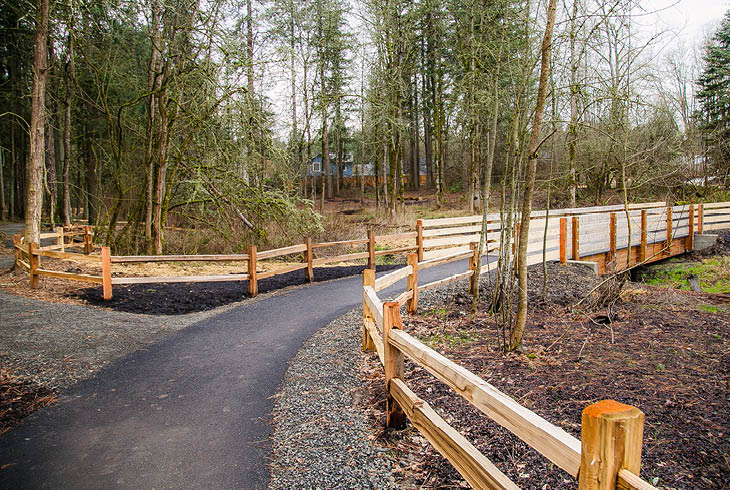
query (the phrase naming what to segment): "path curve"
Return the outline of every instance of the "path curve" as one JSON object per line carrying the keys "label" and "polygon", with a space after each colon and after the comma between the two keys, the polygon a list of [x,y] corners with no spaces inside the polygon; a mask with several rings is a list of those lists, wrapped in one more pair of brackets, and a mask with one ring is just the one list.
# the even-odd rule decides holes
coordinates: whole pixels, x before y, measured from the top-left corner
{"label": "path curve", "polygon": [[[270,420],[273,401],[290,359],[317,329],[361,304],[361,278],[357,276],[298,288],[254,300],[197,323],[161,341],[122,358],[62,394],[58,403],[35,413],[0,438],[0,482],[0,488],[136,489],[141,488],[267,488],[269,480]],[[419,272],[419,282],[426,283],[467,269],[466,260]],[[404,290],[405,279],[383,292],[382,297]]]}

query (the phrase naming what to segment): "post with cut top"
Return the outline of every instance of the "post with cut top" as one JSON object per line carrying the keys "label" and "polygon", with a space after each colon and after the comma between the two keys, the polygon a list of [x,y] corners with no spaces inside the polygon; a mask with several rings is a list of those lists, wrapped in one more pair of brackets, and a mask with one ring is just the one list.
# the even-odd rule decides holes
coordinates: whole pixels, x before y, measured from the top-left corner
{"label": "post with cut top", "polygon": [[37,255],[38,243],[32,242],[28,244],[29,267],[30,282],[30,286],[32,289],[36,289],[40,287],[40,275],[36,272],[39,267],[39,255]]}
{"label": "post with cut top", "polygon": [[407,280],[407,290],[412,292],[412,297],[407,304],[408,312],[413,313],[417,312],[418,304],[418,253],[408,253],[407,260],[409,266],[410,264],[412,271]]}
{"label": "post with cut top", "polygon": [[671,207],[666,207],[666,240],[663,253],[666,255],[671,255],[671,250],[673,230],[672,229],[673,222],[672,209]]}
{"label": "post with cut top", "polygon": [[306,249],[305,256],[307,262],[306,277],[311,284],[314,280],[313,267],[313,250],[311,237],[306,237],[305,242]]}
{"label": "post with cut top", "polygon": [[690,203],[689,207],[688,228],[688,234],[687,239],[685,245],[685,250],[694,250],[694,241],[695,225],[694,214],[695,216],[694,209],[694,205]]}
{"label": "post with cut top", "polygon": [[423,245],[423,220],[419,219],[416,224],[417,237],[418,257],[419,262],[423,261],[423,252],[424,254]]}
{"label": "post with cut top", "polygon": [[93,250],[92,231],[92,227],[87,225],[88,226],[84,226],[84,253],[87,255],[91,254]]}
{"label": "post with cut top", "polygon": [[644,415],[638,408],[611,400],[603,400],[584,408],[582,415],[581,438],[581,463],[579,475],[579,490],[610,490],[617,489],[618,475],[622,468],[638,476],[640,472]]}
{"label": "post with cut top", "polygon": [[373,228],[368,228],[368,269],[376,270],[375,257],[375,236]]}
{"label": "post with cut top", "polygon": [[375,349],[374,343],[367,329],[366,322],[368,320],[374,322],[374,318],[366,302],[364,288],[366,286],[374,287],[375,281],[375,271],[372,269],[365,269],[363,272],[363,296],[362,305],[363,315],[362,338],[362,348],[363,352],[372,351]]}
{"label": "post with cut top", "polygon": [[404,369],[403,364],[403,354],[389,343],[390,333],[392,329],[402,329],[402,324],[399,309],[399,304],[396,302],[386,302],[384,305],[383,318],[384,322],[383,329],[384,359],[385,380],[387,396],[386,401],[386,427],[397,428],[404,428],[406,420],[405,414],[400,406],[390,394],[390,383],[393,378],[403,378]]}
{"label": "post with cut top", "polygon": [[613,263],[614,271],[617,267],[616,262],[616,212],[611,212],[609,216],[609,258],[608,262]]}
{"label": "post with cut top", "polygon": [[640,258],[639,256],[640,263],[646,261],[647,257],[646,253],[647,245],[647,210],[642,208],[641,213],[641,230],[640,253]]}
{"label": "post with cut top", "polygon": [[103,299],[108,300],[112,299],[112,288],[111,265],[111,260],[110,247],[101,247],[101,254],[102,279]]}
{"label": "post with cut top", "polygon": [[560,226],[560,262],[565,265],[567,261],[567,218],[563,217],[559,220]]}
{"label": "post with cut top", "polygon": [[61,252],[65,252],[64,233],[64,231],[63,226],[58,226],[55,228],[56,232],[56,244],[58,248]]}
{"label": "post with cut top", "polygon": [[574,216],[572,219],[572,260],[580,260],[579,243],[579,216]]}
{"label": "post with cut top", "polygon": [[255,245],[249,245],[248,250],[248,264],[249,286],[249,293],[252,297],[258,295],[257,272],[257,263],[256,252],[257,250]]}

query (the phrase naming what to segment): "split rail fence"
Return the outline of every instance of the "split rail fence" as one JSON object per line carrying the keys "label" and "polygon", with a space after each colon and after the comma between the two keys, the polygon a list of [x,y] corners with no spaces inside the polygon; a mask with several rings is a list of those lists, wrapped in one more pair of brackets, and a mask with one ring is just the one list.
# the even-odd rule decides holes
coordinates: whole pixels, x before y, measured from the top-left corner
{"label": "split rail fence", "polygon": [[[386,426],[402,427],[407,418],[474,488],[515,489],[519,487],[407,386],[404,380],[404,357],[408,358],[440,380],[494,421],[514,434],[560,468],[577,479],[581,490],[603,490],[619,488],[646,490],[656,488],[640,478],[644,415],[638,408],[610,400],[604,400],[586,407],[582,413],[581,441],[526,408],[476,375],[432,349],[404,331],[400,310],[404,305],[411,314],[417,312],[419,292],[463,279],[475,280],[476,263],[480,260],[477,245],[481,237],[481,216],[417,221],[418,250],[408,255],[408,266],[376,278],[374,269],[363,272],[363,350],[376,352],[383,367],[387,394]],[[682,253],[693,248],[695,233],[730,227],[730,202],[666,207],[663,203],[633,204],[627,213],[620,207],[581,208],[533,212],[527,259],[528,265],[547,260],[579,260],[596,262],[601,273]],[[437,265],[466,259],[470,261],[468,270],[434,282],[419,285],[418,272]],[[500,215],[489,215],[485,254],[498,250],[501,233]],[[377,293],[406,278],[406,290],[391,301],[382,301]]]}
{"label": "split rail fence", "polygon": [[[130,256],[112,256],[108,247],[101,247],[100,253],[94,253],[93,226],[58,227],[55,232],[41,234],[42,239],[55,238],[56,244],[42,247],[38,244],[25,244],[17,234],[14,240],[16,269],[28,271],[32,288],[39,287],[41,276],[101,284],[104,299],[112,299],[113,285],[156,283],[248,281],[249,294],[258,294],[258,281],[273,276],[304,269],[307,280],[314,281],[314,267],[333,263],[367,258],[369,268],[374,268],[377,256],[403,254],[415,251],[420,261],[471,253],[471,247],[479,242],[481,231],[481,215],[453,218],[418,220],[414,232],[376,236],[371,229],[363,239],[316,243],[307,238],[304,243],[266,251],[258,251],[255,246],[249,246],[246,254]],[[547,260],[576,260],[596,262],[600,273],[623,268],[627,263],[627,253],[631,257],[630,265],[657,260],[692,249],[694,234],[730,226],[730,202],[666,207],[663,202],[631,204],[628,217],[621,206],[610,206],[533,211],[527,259],[529,265],[543,261],[543,249]],[[232,274],[141,277],[123,277],[111,274],[112,264],[162,262],[247,262],[246,272]],[[79,261],[99,265],[100,275],[81,274],[43,269],[40,257]],[[502,224],[498,213],[488,216],[486,255],[499,249]],[[258,271],[259,261],[297,255],[299,262],[276,270]],[[365,247],[364,251],[315,258],[315,250],[336,247]],[[411,240],[416,242],[403,247],[375,250],[378,243],[407,242]],[[67,251],[67,249],[83,247],[83,253]],[[515,232],[519,234],[519,227],[514,225]]]}

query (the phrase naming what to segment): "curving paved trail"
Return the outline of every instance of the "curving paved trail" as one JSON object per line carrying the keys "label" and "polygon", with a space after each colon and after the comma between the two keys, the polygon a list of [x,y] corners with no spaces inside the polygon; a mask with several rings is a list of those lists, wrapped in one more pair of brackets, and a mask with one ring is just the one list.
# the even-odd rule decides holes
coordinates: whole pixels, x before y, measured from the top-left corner
{"label": "curving paved trail", "polygon": [[[273,296],[257,299],[193,325],[157,343],[121,359],[65,392],[58,403],[35,413],[0,438],[0,484],[0,488],[136,489],[141,488],[267,488],[269,480],[270,418],[273,401],[288,363],[304,341],[322,326],[361,303],[361,276],[298,288]],[[419,272],[419,282],[426,283],[466,269],[466,260]],[[382,294],[396,293],[405,289],[405,279]]]}

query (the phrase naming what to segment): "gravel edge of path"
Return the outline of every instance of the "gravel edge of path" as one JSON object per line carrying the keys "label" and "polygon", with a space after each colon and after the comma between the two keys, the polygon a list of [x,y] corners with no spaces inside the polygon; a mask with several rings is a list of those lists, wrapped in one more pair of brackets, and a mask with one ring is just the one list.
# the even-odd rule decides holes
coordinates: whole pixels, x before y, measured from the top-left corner
{"label": "gravel edge of path", "polygon": [[290,363],[277,396],[273,412],[272,455],[270,489],[304,488],[311,489],[357,488],[385,489],[398,487],[391,473],[393,461],[387,448],[375,446],[371,441],[376,436],[361,402],[369,394],[361,375],[368,354],[361,353],[361,308],[356,308],[326,325],[307,340]]}

